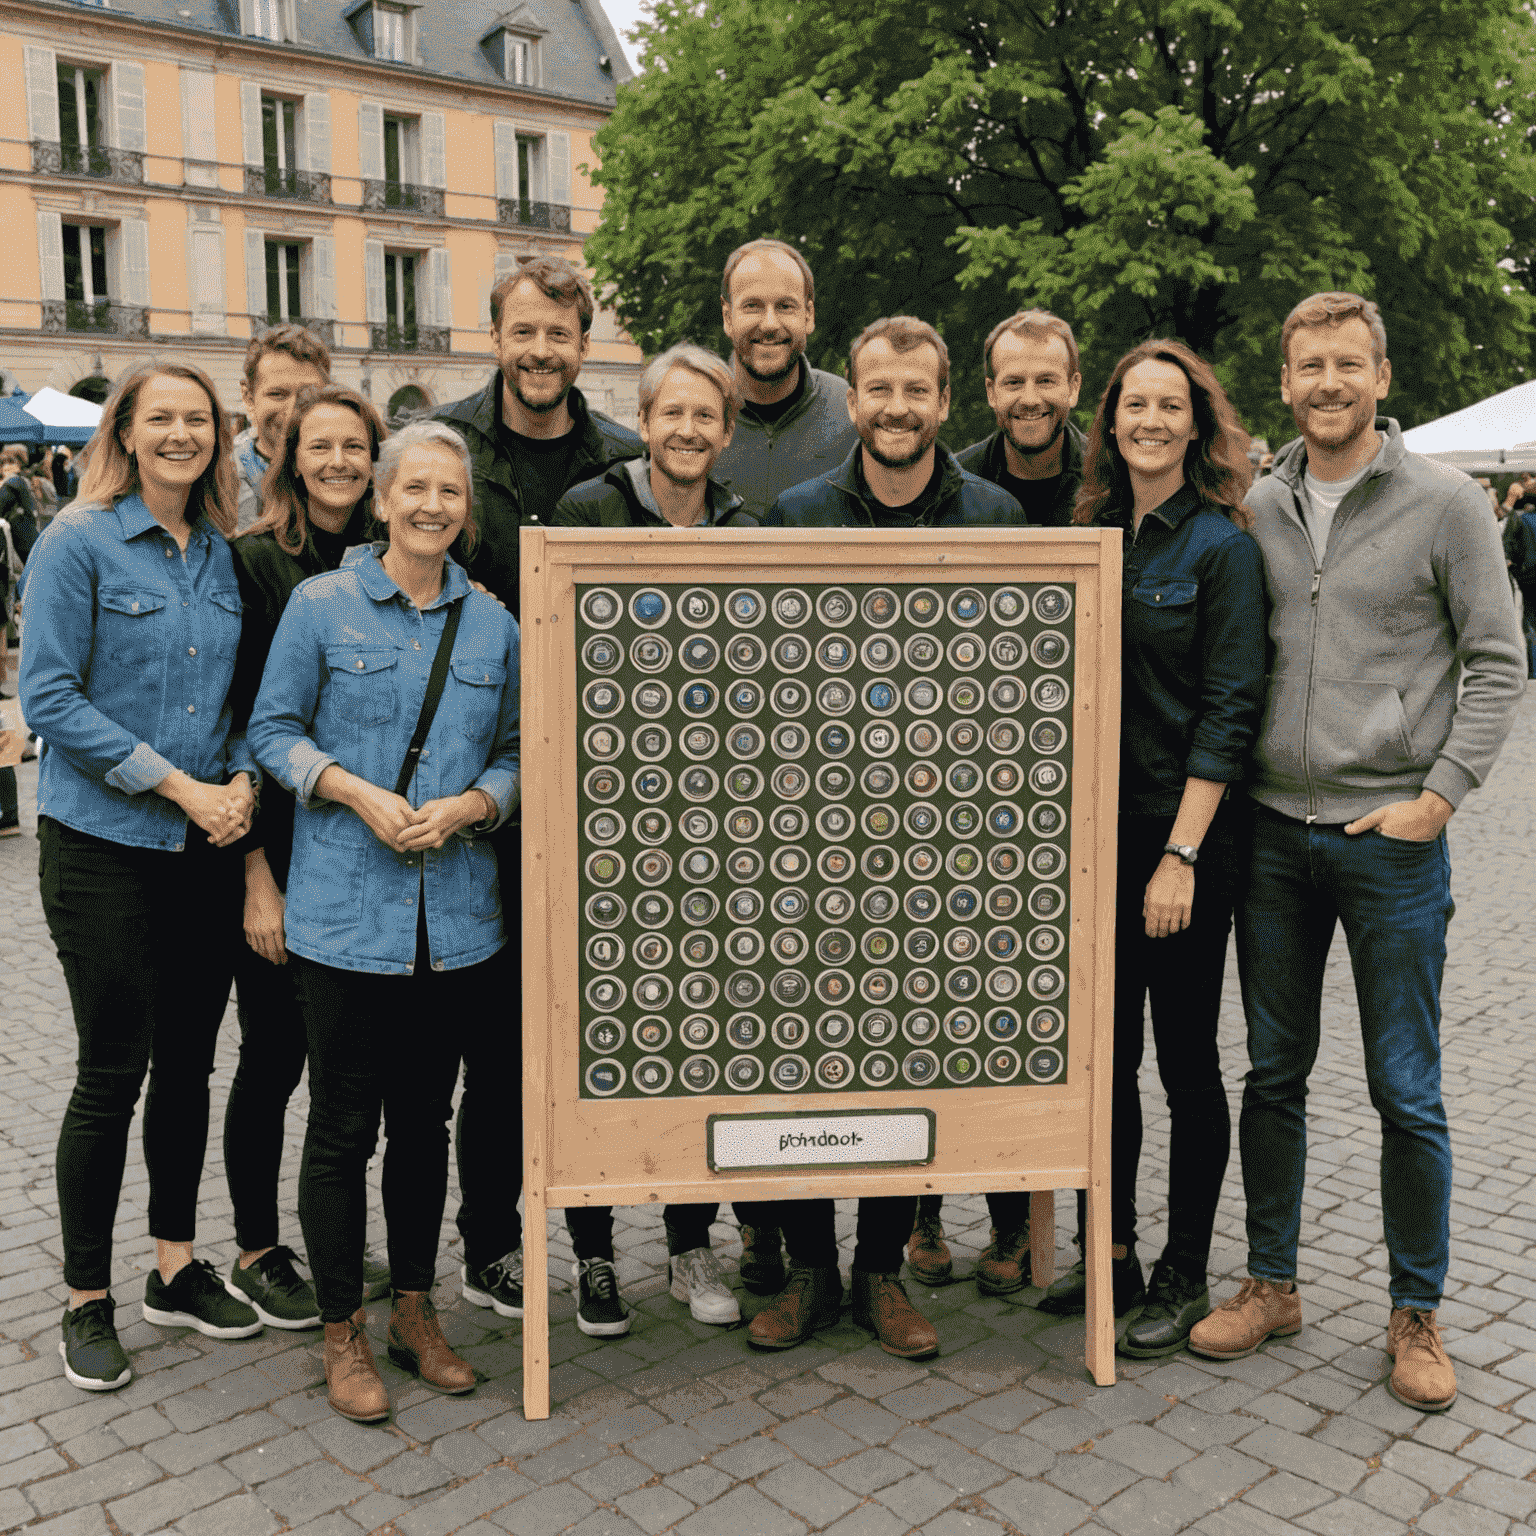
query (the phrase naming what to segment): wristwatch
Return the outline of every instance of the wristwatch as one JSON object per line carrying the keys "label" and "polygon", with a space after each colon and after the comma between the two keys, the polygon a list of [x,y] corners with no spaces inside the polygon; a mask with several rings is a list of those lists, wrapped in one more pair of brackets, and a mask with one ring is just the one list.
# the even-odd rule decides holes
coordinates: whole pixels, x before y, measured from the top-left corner
{"label": "wristwatch", "polygon": [[1198,849],[1192,846],[1170,843],[1165,846],[1163,852],[1177,857],[1187,866],[1194,866],[1198,858]]}

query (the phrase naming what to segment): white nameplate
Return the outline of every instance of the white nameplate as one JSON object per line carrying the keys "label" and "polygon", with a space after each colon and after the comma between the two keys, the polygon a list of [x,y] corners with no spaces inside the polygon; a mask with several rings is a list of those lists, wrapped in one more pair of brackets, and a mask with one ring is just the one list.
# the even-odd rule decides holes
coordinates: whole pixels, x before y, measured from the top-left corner
{"label": "white nameplate", "polygon": [[926,1109],[878,1110],[829,1112],[771,1113],[708,1116],[707,1128],[709,1167],[717,1172],[821,1167],[876,1166],[929,1163],[934,1157],[935,1115]]}

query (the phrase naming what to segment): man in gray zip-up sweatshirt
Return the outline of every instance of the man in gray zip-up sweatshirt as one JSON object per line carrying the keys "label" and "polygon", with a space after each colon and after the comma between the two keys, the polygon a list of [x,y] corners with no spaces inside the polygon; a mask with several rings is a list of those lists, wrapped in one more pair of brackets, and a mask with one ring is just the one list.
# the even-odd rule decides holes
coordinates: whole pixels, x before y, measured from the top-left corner
{"label": "man in gray zip-up sweatshirt", "polygon": [[726,261],[722,282],[722,325],[733,347],[732,366],[742,402],[732,440],[716,464],[714,477],[743,499],[744,509],[760,520],[782,491],[837,468],[859,442],[847,409],[848,385],[841,377],[811,368],[804,358],[805,341],[815,329],[814,278],[801,252],[784,242],[761,238],[736,249]]}
{"label": "man in gray zip-up sweatshirt", "polygon": [[1499,543],[1483,492],[1462,473],[1405,450],[1397,421],[1375,415],[1391,384],[1384,329],[1375,305],[1352,294],[1323,293],[1300,303],[1282,328],[1282,394],[1302,432],[1248,496],[1266,567],[1273,663],[1266,717],[1255,750],[1253,844],[1236,930],[1251,1062],[1240,1123],[1250,1270],[1238,1294],[1194,1328],[1189,1347],[1212,1358],[1234,1359],[1303,1326],[1295,1283],[1306,1151],[1305,1086],[1318,1049],[1324,968],[1336,925],[1342,921],[1354,971],[1370,1096],[1382,1120],[1381,1197],[1389,1260],[1391,1392],[1408,1407],[1440,1412],[1456,1399],[1455,1375],[1434,1321],[1447,1270],[1451,1153],[1440,1083],[1440,994],[1451,905],[1445,825],[1465,795],[1487,778],[1525,689],[1520,640]]}

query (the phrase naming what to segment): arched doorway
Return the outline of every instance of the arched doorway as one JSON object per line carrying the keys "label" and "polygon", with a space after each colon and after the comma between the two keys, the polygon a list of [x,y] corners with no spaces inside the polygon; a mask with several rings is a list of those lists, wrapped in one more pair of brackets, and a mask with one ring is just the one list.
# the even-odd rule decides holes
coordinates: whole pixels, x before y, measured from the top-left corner
{"label": "arched doorway", "polygon": [[387,422],[391,430],[397,430],[408,422],[428,416],[433,408],[434,402],[426,390],[415,384],[406,384],[394,392],[389,398],[387,410]]}
{"label": "arched doorway", "polygon": [[111,393],[111,381],[100,375],[93,375],[80,380],[67,391],[69,395],[87,400],[98,405],[104,404]]}

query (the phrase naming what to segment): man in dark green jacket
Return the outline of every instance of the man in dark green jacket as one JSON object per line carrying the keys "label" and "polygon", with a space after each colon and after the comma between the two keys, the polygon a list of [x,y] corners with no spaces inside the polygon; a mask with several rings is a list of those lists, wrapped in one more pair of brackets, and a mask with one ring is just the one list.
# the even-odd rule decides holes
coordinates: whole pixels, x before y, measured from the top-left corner
{"label": "man in dark green jacket", "polygon": [[999,430],[955,455],[961,468],[1002,487],[1020,503],[1031,526],[1068,527],[1083,474],[1084,435],[1068,419],[1078,400],[1081,386],[1076,340],[1067,322],[1045,310],[1035,309],[1016,314],[993,328],[984,345],[985,387]]}
{"label": "man in dark green jacket", "polygon": [[481,537],[472,555],[462,560],[471,575],[518,615],[520,607],[518,551],[521,526],[549,522],[559,498],[571,487],[602,473],[611,464],[640,454],[641,442],[633,432],[589,407],[575,383],[589,348],[594,301],[588,279],[563,258],[548,256],[529,262],[496,285],[490,296],[491,334],[499,371],[479,393],[441,407],[434,415],[462,434],[472,454],[474,515]]}

